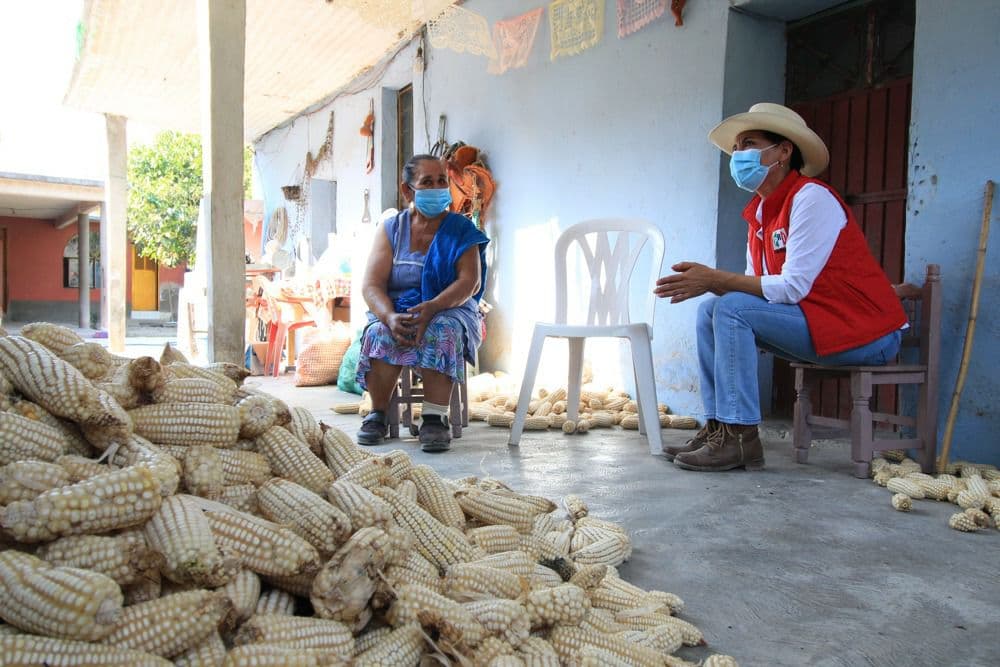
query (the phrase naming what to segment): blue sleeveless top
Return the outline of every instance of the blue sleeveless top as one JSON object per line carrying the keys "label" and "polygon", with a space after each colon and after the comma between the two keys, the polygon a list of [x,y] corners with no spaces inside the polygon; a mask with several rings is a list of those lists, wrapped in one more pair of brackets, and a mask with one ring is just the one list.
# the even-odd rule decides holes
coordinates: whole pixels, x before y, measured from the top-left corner
{"label": "blue sleeveless top", "polygon": [[459,321],[464,329],[465,357],[471,363],[475,363],[475,352],[483,341],[482,316],[479,311],[479,300],[485,289],[485,247],[489,239],[465,217],[451,212],[443,219],[427,253],[411,252],[411,220],[408,208],[392,219],[384,221],[383,226],[393,250],[392,266],[387,287],[388,296],[392,299],[397,312],[405,312],[409,307],[433,298],[454,281],[456,275],[455,262],[472,245],[479,245],[481,267],[480,288],[477,294],[458,307],[442,310],[434,317],[449,316]]}

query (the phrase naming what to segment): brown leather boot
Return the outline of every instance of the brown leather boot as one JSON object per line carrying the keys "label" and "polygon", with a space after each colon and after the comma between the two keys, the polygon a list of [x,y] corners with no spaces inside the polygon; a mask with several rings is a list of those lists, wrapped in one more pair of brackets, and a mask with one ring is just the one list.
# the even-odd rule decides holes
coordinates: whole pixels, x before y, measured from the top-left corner
{"label": "brown leather boot", "polygon": [[667,460],[673,461],[678,454],[692,452],[696,451],[706,444],[710,434],[719,428],[719,422],[714,419],[709,419],[693,438],[689,440],[682,446],[669,446],[663,445],[662,450]]}
{"label": "brown leather boot", "polygon": [[764,468],[764,453],[756,425],[739,425],[722,423],[719,428],[710,435],[705,445],[697,451],[679,454],[675,459],[675,465],[683,469],[699,471],[723,471],[744,466],[748,470],[760,470]]}

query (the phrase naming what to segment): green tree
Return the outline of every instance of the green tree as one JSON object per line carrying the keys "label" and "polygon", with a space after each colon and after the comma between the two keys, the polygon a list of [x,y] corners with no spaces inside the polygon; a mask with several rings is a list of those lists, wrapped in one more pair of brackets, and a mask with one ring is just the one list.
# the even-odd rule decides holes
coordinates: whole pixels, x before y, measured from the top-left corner
{"label": "green tree", "polygon": [[[128,163],[129,197],[127,214],[129,234],[142,256],[153,259],[167,266],[173,266],[194,261],[196,232],[199,204],[203,193],[201,140],[199,135],[167,131],[157,135],[151,145],[134,146],[129,150]],[[244,197],[250,198],[252,153],[247,146],[244,157]]]}

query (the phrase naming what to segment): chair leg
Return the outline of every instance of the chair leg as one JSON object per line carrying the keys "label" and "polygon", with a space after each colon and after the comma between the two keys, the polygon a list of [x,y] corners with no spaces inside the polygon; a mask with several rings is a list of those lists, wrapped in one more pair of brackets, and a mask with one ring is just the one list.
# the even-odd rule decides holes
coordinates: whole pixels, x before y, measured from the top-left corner
{"label": "chair leg", "polygon": [[461,425],[464,427],[468,427],[469,423],[469,407],[467,382],[463,381],[460,385],[461,416]]}
{"label": "chair leg", "polygon": [[398,381],[390,395],[386,411],[386,416],[389,433],[389,438],[394,439],[399,437],[400,412],[401,400],[399,384]]}
{"label": "chair leg", "polygon": [[287,327],[279,323],[276,330],[273,356],[272,359],[272,376],[277,377],[285,370],[282,366],[282,360],[283,350],[287,336]]}
{"label": "chair leg", "polygon": [[794,384],[796,396],[793,412],[793,444],[794,458],[797,463],[804,464],[808,462],[808,456],[812,438],[811,428],[809,422],[809,418],[812,414],[811,395],[812,376],[801,368],[796,368]]}
{"label": "chair leg", "polygon": [[523,377],[514,420],[512,424],[508,443],[511,447],[518,445],[522,433],[535,380],[545,339],[544,334],[536,328],[533,334],[531,345]]}
{"label": "chair leg", "polygon": [[850,380],[852,400],[851,423],[851,435],[852,457],[855,468],[855,477],[864,479],[869,476],[870,464],[873,453],[873,423],[870,403],[872,392],[871,374],[863,372],[853,372]]}
{"label": "chair leg", "polygon": [[567,394],[567,420],[576,421],[578,416],[582,381],[583,358],[585,343],[585,338],[567,338],[569,351]]}
{"label": "chair leg", "polygon": [[401,412],[400,423],[408,429],[412,434],[413,420],[413,403],[415,399],[413,387],[413,376],[410,368],[405,367],[401,369],[399,387],[401,402]]}
{"label": "chair leg", "polygon": [[920,454],[920,462],[923,472],[930,474],[935,472],[936,468],[937,448],[938,404],[936,392],[936,387],[933,387],[930,378],[925,377],[925,381],[919,386],[918,393],[917,418],[917,429],[916,437],[921,440],[923,449]]}
{"label": "chair leg", "polygon": [[643,426],[651,454],[655,456],[662,456],[662,441],[659,421],[653,361],[651,350],[651,344],[647,335],[637,334],[629,337],[636,383],[640,425]]}
{"label": "chair leg", "polygon": [[462,384],[456,382],[452,388],[449,405],[449,420],[453,438],[462,438],[462,419],[461,390]]}

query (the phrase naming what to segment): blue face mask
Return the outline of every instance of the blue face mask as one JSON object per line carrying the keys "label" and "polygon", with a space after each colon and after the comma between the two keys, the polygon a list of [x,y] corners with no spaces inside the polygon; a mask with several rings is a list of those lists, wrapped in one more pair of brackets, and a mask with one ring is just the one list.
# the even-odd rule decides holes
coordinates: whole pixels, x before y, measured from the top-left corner
{"label": "blue face mask", "polygon": [[735,151],[731,154],[730,169],[731,175],[738,187],[752,192],[757,190],[766,178],[772,165],[765,166],[761,164],[761,153],[778,144],[774,144],[763,149],[750,149]]}
{"label": "blue face mask", "polygon": [[448,188],[442,188],[440,189],[414,189],[414,204],[418,211],[424,216],[432,218],[437,216],[444,212],[452,202],[452,197]]}

